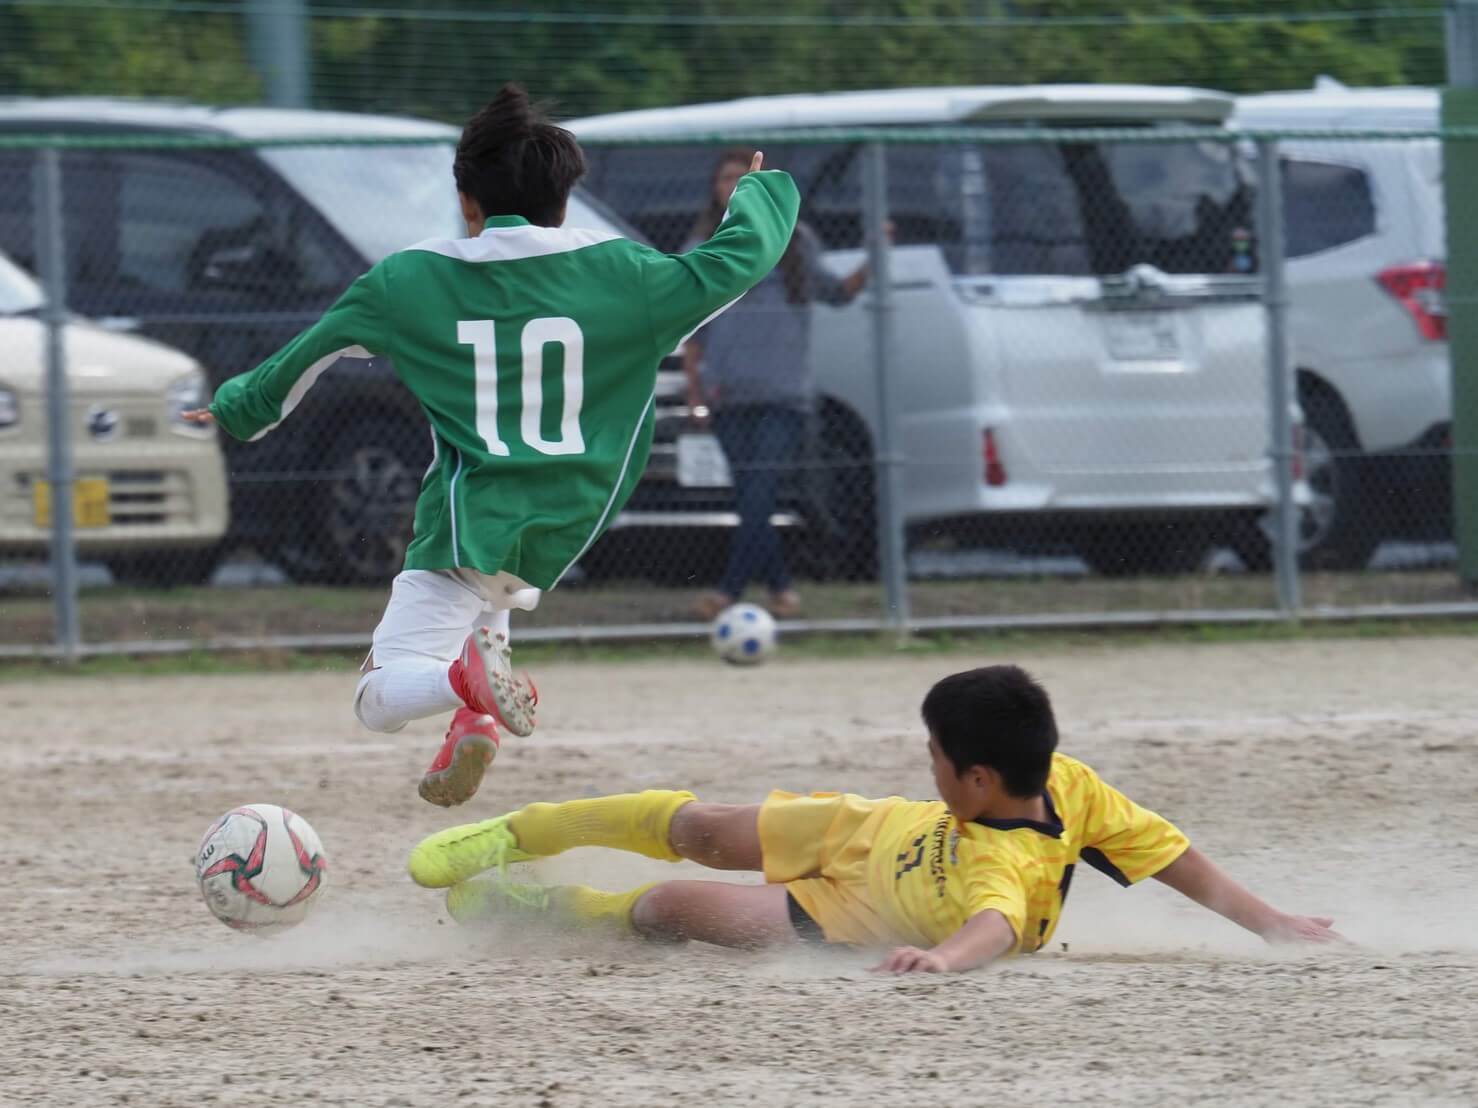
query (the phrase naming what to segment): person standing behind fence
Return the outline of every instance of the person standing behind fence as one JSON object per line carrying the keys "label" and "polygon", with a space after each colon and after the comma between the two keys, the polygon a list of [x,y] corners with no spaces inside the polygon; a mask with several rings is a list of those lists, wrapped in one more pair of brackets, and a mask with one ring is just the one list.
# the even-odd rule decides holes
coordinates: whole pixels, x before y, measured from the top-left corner
{"label": "person standing behind fence", "polygon": [[[821,243],[811,227],[799,222],[777,267],[726,313],[713,320],[688,341],[682,353],[690,406],[699,424],[710,418],[731,472],[740,522],[731,539],[727,565],[717,589],[700,594],[694,608],[707,620],[740,598],[751,581],[760,578],[769,589],[768,609],[779,618],[798,615],[801,600],[792,585],[779,535],[772,523],[781,475],[798,458],[814,408],[815,392],[809,357],[812,302],[843,305],[855,298],[868,278],[865,264],[844,278],[835,275],[823,265]],[[709,200],[690,231],[688,248],[709,238],[724,219],[733,191],[750,164],[753,151],[736,149],[723,152],[716,165]]]}

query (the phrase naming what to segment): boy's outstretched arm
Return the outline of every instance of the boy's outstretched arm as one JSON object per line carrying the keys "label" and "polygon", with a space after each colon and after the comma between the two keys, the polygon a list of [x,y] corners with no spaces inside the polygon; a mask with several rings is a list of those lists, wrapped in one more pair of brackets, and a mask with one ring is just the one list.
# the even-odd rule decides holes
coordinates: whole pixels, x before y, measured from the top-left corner
{"label": "boy's outstretched arm", "polygon": [[1332,929],[1333,919],[1285,914],[1273,908],[1230,877],[1195,847],[1189,847],[1175,860],[1154,875],[1160,881],[1194,901],[1271,942],[1304,942],[1327,943],[1348,941]]}
{"label": "boy's outstretched arm", "polygon": [[895,948],[881,963],[874,967],[875,972],[903,973],[914,972],[962,972],[985,965],[1010,951],[1017,941],[1011,925],[1002,913],[988,909],[973,916],[955,933],[929,950],[913,947]]}
{"label": "boy's outstretched arm", "polygon": [[356,280],[320,320],[250,372],[231,378],[219,387],[209,408],[185,414],[190,421],[200,423],[214,422],[235,438],[249,440],[260,438],[288,416],[319,376],[341,357],[362,358],[389,352],[385,345],[386,292],[383,263]]}
{"label": "boy's outstretched arm", "polygon": [[666,356],[699,327],[725,309],[766,276],[781,259],[794,232],[800,196],[792,179],[784,172],[759,170],[762,155],[756,155],[751,172],[742,177],[730,201],[728,214],[711,238],[683,255],[665,255],[651,249],[643,261],[642,280],[658,356]]}

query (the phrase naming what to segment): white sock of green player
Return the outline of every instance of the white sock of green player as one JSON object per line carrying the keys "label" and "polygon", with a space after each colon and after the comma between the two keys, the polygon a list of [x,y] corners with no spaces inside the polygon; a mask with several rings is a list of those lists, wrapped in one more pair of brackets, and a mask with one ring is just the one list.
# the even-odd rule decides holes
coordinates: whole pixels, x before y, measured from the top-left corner
{"label": "white sock of green player", "polygon": [[[449,671],[456,656],[443,660],[431,657],[400,657],[361,676],[353,702],[356,715],[370,730],[387,733],[401,730],[409,721],[452,711],[464,706],[464,702],[450,682]],[[510,611],[485,611],[477,626],[487,626],[494,636],[501,635],[507,640],[510,635]]]}

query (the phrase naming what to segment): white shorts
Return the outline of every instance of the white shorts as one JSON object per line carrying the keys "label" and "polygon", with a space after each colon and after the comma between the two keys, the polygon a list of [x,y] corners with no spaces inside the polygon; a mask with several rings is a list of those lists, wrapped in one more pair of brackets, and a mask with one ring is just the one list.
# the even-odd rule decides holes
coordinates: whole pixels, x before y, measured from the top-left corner
{"label": "white shorts", "polygon": [[491,620],[501,622],[507,618],[501,615],[511,609],[534,610],[542,592],[511,574],[486,575],[472,569],[436,570],[407,570],[396,576],[385,612],[373,635],[370,663],[379,668],[405,659],[450,661],[458,658],[469,631]]}

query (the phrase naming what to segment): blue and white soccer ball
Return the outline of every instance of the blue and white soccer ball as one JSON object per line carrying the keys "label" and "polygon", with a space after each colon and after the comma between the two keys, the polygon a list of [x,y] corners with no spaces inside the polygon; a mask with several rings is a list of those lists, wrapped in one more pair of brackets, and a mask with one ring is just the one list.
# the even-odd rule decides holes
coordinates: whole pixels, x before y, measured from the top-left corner
{"label": "blue and white soccer ball", "polygon": [[777,645],[777,631],[775,621],[768,611],[753,604],[739,603],[727,608],[718,615],[712,627],[711,640],[714,649],[723,660],[732,664],[749,665],[760,663],[773,653]]}

